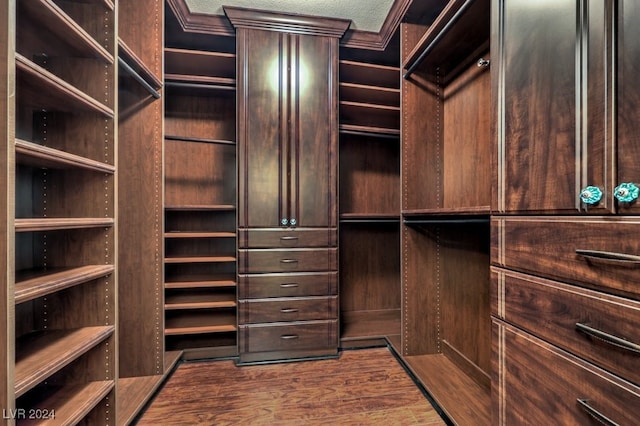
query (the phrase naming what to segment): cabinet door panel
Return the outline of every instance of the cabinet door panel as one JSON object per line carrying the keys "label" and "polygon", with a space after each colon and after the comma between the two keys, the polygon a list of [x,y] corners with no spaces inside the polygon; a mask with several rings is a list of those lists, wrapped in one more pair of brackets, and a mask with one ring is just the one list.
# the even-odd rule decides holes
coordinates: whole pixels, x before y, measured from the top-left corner
{"label": "cabinet door panel", "polygon": [[238,213],[240,227],[269,227],[280,226],[280,219],[288,216],[286,203],[287,197],[287,130],[283,110],[285,106],[282,99],[286,99],[288,51],[284,34],[267,31],[251,31],[240,29],[238,35],[238,65],[238,150],[240,207]]}
{"label": "cabinet door panel", "polygon": [[[640,19],[640,2],[626,1],[618,3],[618,43],[617,47],[618,61],[618,110],[618,126],[617,153],[618,169],[616,185],[623,182],[633,182],[640,187],[640,169],[638,162],[640,155],[640,91],[638,87],[638,77],[640,73],[640,27],[638,23]],[[639,204],[621,206],[620,211],[624,212],[639,213],[640,209]]]}
{"label": "cabinet door panel", "polygon": [[337,227],[337,113],[338,85],[337,70],[338,65],[336,40],[328,38],[297,36],[292,39],[292,90],[291,103],[292,119],[291,174],[291,216],[296,219],[298,226],[313,227]]}

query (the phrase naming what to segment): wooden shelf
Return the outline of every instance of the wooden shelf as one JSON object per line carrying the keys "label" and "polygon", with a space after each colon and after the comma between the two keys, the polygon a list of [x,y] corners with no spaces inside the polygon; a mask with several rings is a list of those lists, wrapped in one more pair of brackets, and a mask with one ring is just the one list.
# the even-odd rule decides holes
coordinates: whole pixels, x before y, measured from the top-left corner
{"label": "wooden shelf", "polygon": [[45,168],[57,169],[76,168],[84,169],[102,173],[115,174],[115,167],[109,164],[93,160],[80,156],[19,139],[15,139],[16,159],[16,163]]}
{"label": "wooden shelf", "polygon": [[160,387],[177,364],[182,355],[182,351],[165,352],[165,370],[163,374],[150,376],[118,378],[118,390],[117,399],[118,403],[117,420],[116,424],[122,426],[131,424]]}
{"label": "wooden shelf", "polygon": [[26,218],[22,219],[15,219],[15,232],[33,232],[42,231],[65,230],[78,229],[93,228],[110,227],[114,225],[114,220],[110,218]]}
{"label": "wooden shelf", "polygon": [[479,206],[475,207],[453,208],[420,209],[410,210],[403,210],[401,215],[407,218],[412,217],[429,216],[433,217],[458,215],[465,216],[485,216],[490,214],[491,212],[490,206]]}
{"label": "wooden shelf", "polygon": [[231,78],[215,77],[174,74],[167,73],[165,76],[165,83],[167,87],[175,89],[198,90],[205,91],[209,90],[218,91],[235,91],[236,87],[236,80]]}
{"label": "wooden shelf", "polygon": [[170,264],[200,263],[224,263],[235,262],[237,258],[230,256],[193,256],[189,257],[177,257],[165,258],[165,263]]}
{"label": "wooden shelf", "polygon": [[200,78],[214,80],[216,79],[232,81],[235,86],[236,64],[236,55],[231,53],[213,52],[195,50],[172,48],[164,48],[165,62],[165,78],[168,80],[167,76],[174,75],[181,75],[196,80]]}
{"label": "wooden shelf", "polygon": [[387,214],[375,213],[340,213],[340,222],[395,222],[399,223],[400,219],[400,215],[391,213]]}
{"label": "wooden shelf", "polygon": [[38,25],[50,31],[66,43],[73,50],[69,51],[69,56],[88,57],[95,57],[101,59],[107,63],[112,64],[114,60],[113,56],[93,38],[79,25],[51,0],[31,0],[18,2],[19,13],[24,13]]}
{"label": "wooden shelf", "polygon": [[479,55],[488,51],[490,31],[490,0],[450,0],[450,1],[413,49],[407,56],[402,65],[407,71],[416,69],[422,71],[430,80],[445,85],[452,80],[473,62],[479,59]]}
{"label": "wooden shelf", "polygon": [[114,110],[103,104],[21,55],[17,53],[15,55],[18,92],[18,100],[34,107],[48,109],[54,111],[87,111],[99,113],[108,118],[114,118]]}
{"label": "wooden shelf", "polygon": [[179,281],[175,281],[165,282],[165,289],[196,289],[219,288],[227,288],[236,287],[235,275],[221,276],[214,276],[208,275],[201,277],[197,276],[187,277],[191,280],[186,281],[186,277]]}
{"label": "wooden shelf", "polygon": [[340,123],[344,124],[369,127],[382,127],[380,128],[400,130],[400,107],[348,101],[340,101]]}
{"label": "wooden shelf", "polygon": [[359,311],[347,312],[343,312],[341,320],[342,328],[340,337],[342,341],[347,341],[376,338],[386,338],[390,336],[400,335],[401,331],[401,313],[400,309],[390,309],[386,310]]}
{"label": "wooden shelf", "polygon": [[397,140],[399,140],[400,136],[400,130],[392,128],[386,128],[370,126],[365,126],[345,124],[341,124],[339,127],[340,134],[351,135],[372,137],[381,138],[387,138]]}
{"label": "wooden shelf", "polygon": [[395,107],[400,108],[400,89],[365,85],[352,83],[340,83],[340,100],[345,101],[351,101]]}
{"label": "wooden shelf", "polygon": [[402,358],[409,368],[443,410],[451,419],[456,424],[491,425],[491,401],[490,388],[483,387],[464,373],[442,354],[429,355],[407,356]]}
{"label": "wooden shelf", "polygon": [[209,313],[204,313],[194,314],[190,314],[166,319],[165,324],[165,334],[169,336],[199,334],[219,333],[236,332],[237,330],[235,313],[217,313],[213,314]]}
{"label": "wooden shelf", "polygon": [[232,294],[191,294],[169,295],[165,296],[165,310],[177,310],[200,309],[232,308],[237,306],[235,292]]}
{"label": "wooden shelf", "polygon": [[116,268],[112,265],[89,265],[80,267],[62,270],[53,270],[21,272],[16,274],[15,295],[15,303],[18,304],[59,291],[103,277],[112,274]]}
{"label": "wooden shelf", "polygon": [[228,145],[236,145],[236,141],[224,140],[214,139],[200,138],[177,136],[165,135],[165,140],[170,141],[188,142],[203,143],[215,144]]}
{"label": "wooden shelf", "polygon": [[16,397],[19,397],[29,390],[85,353],[113,334],[115,328],[111,326],[96,326],[70,330],[59,330],[33,333],[19,339],[16,345],[15,382],[15,389]]}
{"label": "wooden shelf", "polygon": [[394,67],[353,61],[345,60],[339,61],[340,81],[346,83],[352,83],[396,89],[400,89],[400,68]]}
{"label": "wooden shelf", "polygon": [[227,212],[235,211],[236,207],[233,205],[169,205],[164,207],[166,211],[214,211]]}
{"label": "wooden shelf", "polygon": [[103,381],[99,382],[92,382],[71,386],[66,386],[50,393],[46,399],[38,402],[38,407],[42,407],[55,414],[55,419],[39,420],[21,420],[16,422],[17,425],[26,426],[45,425],[50,426],[79,424],[109,393],[114,387],[114,381]]}
{"label": "wooden shelf", "polygon": [[236,232],[189,232],[175,231],[173,232],[168,232],[164,234],[164,237],[168,239],[183,239],[212,238],[236,238]]}
{"label": "wooden shelf", "polygon": [[157,90],[162,87],[162,81],[145,63],[126,43],[125,41],[118,37],[118,55],[148,83],[153,88]]}

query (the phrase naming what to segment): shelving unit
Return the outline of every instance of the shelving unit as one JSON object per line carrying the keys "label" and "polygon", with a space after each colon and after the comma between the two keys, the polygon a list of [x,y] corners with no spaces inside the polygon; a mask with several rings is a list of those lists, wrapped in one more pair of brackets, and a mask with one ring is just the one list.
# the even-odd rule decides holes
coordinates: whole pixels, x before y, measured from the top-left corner
{"label": "shelving unit", "polygon": [[162,0],[118,2],[118,55],[119,77],[118,86],[119,178],[119,223],[118,310],[119,328],[118,333],[119,347],[118,402],[117,425],[131,423],[166,377],[180,357],[180,351],[166,352],[164,342],[163,234],[164,228],[163,195],[163,99],[164,95],[162,57],[163,44],[164,4]]}
{"label": "shelving unit", "polygon": [[386,338],[400,335],[400,257],[399,248],[400,200],[398,191],[400,179],[400,72],[399,67],[343,58],[340,62],[340,255],[341,344],[344,348],[384,344]]}
{"label": "shelving unit", "polygon": [[492,143],[491,138],[491,83],[488,63],[490,1],[486,0],[450,0],[431,25],[405,23],[401,24],[402,78],[402,221],[401,230],[402,294],[402,322],[401,357],[450,419],[457,424],[491,424],[491,332],[489,288]]}
{"label": "shelving unit", "polygon": [[43,407],[55,411],[56,421],[66,424],[82,422],[104,423],[114,416],[117,359],[116,324],[117,254],[116,145],[115,92],[103,89],[114,87],[116,72],[115,11],[103,3],[58,2],[41,0],[13,3],[14,9],[2,9],[2,26],[15,30],[15,46],[2,37],[3,61],[15,76],[15,107],[3,112],[16,130],[8,136],[8,167],[2,168],[16,174],[6,178],[8,193],[8,221],[14,228],[5,232],[13,265],[6,265],[9,276],[3,284],[8,291],[11,315],[4,319],[7,355],[3,357],[11,373],[3,383],[3,407],[14,408]]}
{"label": "shelving unit", "polygon": [[205,41],[183,32],[177,25],[171,25],[174,16],[167,16],[168,31],[164,50],[165,60],[165,182],[164,228],[165,302],[164,306],[166,344],[168,349],[184,350],[184,359],[232,356],[237,354],[236,285],[236,208],[235,39],[228,37],[204,36]]}

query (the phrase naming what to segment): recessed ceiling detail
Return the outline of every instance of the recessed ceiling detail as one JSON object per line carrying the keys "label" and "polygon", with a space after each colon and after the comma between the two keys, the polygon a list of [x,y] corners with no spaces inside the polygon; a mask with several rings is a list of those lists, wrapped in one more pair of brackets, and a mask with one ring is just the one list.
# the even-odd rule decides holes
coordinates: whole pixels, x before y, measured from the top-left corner
{"label": "recessed ceiling detail", "polygon": [[215,15],[224,15],[223,6],[230,6],[264,10],[276,12],[292,13],[333,18],[348,19],[352,21],[351,29],[372,32],[380,32],[395,0],[365,0],[361,1],[351,0],[230,0],[184,0],[191,13]]}

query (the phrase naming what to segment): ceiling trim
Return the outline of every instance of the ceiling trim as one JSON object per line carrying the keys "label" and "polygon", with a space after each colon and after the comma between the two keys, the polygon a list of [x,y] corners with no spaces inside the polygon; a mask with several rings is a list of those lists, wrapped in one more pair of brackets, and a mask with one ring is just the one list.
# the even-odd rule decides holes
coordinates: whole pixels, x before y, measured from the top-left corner
{"label": "ceiling trim", "polygon": [[227,6],[223,6],[223,10],[235,28],[249,28],[309,35],[324,36],[337,38],[341,38],[350,25],[352,20],[311,16],[298,14],[280,13],[261,10]]}
{"label": "ceiling trim", "polygon": [[[340,43],[344,47],[374,50],[384,50],[391,39],[413,0],[395,0],[383,24],[379,33],[351,29],[347,30]],[[185,0],[166,0],[185,32],[191,32],[227,36],[235,36],[234,28],[226,16],[192,13],[186,4]]]}

